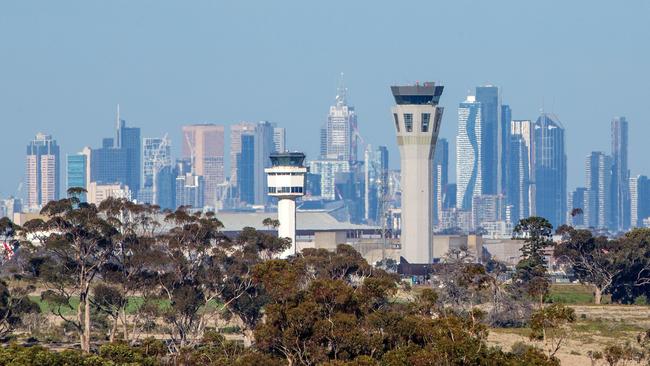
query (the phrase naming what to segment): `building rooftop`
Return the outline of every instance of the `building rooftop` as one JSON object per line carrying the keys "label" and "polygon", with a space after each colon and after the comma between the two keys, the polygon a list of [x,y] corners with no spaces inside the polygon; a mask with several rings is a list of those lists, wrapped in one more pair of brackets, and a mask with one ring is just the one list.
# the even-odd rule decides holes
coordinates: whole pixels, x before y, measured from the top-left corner
{"label": "building rooftop", "polygon": [[444,86],[436,86],[434,82],[425,82],[422,84],[416,83],[415,85],[397,86],[391,86],[391,90],[395,100],[396,104],[401,105],[409,104],[424,105],[426,104],[437,105],[442,94]]}
{"label": "building rooftop", "polygon": [[[379,230],[379,228],[374,226],[353,224],[349,222],[342,222],[338,221],[327,212],[304,212],[298,211],[296,214],[296,231],[339,231],[362,230]],[[252,227],[258,230],[268,230],[270,229],[262,224],[265,218],[277,219],[277,212],[257,212],[251,213],[229,212],[219,212],[214,216],[223,223],[224,227],[223,232],[241,231],[245,227]]]}

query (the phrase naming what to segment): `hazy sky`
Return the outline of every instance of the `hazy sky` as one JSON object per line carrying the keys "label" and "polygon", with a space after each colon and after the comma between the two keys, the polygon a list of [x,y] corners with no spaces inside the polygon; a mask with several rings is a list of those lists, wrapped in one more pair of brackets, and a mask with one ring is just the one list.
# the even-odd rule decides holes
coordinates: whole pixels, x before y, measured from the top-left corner
{"label": "hazy sky", "polygon": [[[141,1],[52,1],[4,0],[0,2],[0,91],[1,161],[0,195],[12,195],[23,177],[25,146],[38,130],[52,134],[58,141],[64,154],[77,152],[83,145],[99,146],[102,137],[113,135],[116,103],[129,125],[141,126],[145,137],[160,136],[168,132],[178,153],[181,124],[205,122],[228,124],[243,120],[270,120],[288,129],[288,147],[303,150],[312,158],[318,153],[319,129],[335,96],[338,74],[344,71],[351,102],[357,108],[360,131],[368,143],[389,145],[392,167],[398,167],[398,156],[390,114],[391,98],[389,84],[430,80],[441,81],[446,87],[440,103],[446,107],[441,135],[455,142],[458,104],[475,85],[490,83],[503,87],[503,102],[512,105],[514,119],[535,119],[541,108],[557,114],[567,130],[569,165],[569,189],[584,184],[584,160],[592,150],[610,151],[610,119],[617,115],[626,115],[630,123],[630,167],[633,174],[649,174],[650,98],[650,0],[605,1],[584,0],[504,1],[455,0],[445,1],[302,1]],[[454,181],[454,160],[449,173]]]}

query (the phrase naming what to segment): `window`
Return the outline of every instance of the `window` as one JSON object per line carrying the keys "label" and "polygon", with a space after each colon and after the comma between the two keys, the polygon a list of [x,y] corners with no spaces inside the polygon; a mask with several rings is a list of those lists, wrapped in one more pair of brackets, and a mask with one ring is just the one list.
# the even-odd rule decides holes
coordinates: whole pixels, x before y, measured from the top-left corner
{"label": "window", "polygon": [[393,113],[395,125],[397,132],[400,132],[399,122],[398,117],[398,115],[394,113],[394,115]]}
{"label": "window", "polygon": [[290,188],[292,187],[281,187],[279,193],[290,193],[291,189]]}
{"label": "window", "polygon": [[404,123],[406,131],[407,132],[412,132],[413,128],[413,115],[411,114],[404,114]]}
{"label": "window", "polygon": [[421,132],[428,132],[430,120],[430,113],[422,113],[421,116]]}
{"label": "window", "polygon": [[268,192],[274,194],[272,193],[276,193],[276,187],[268,187]]}
{"label": "window", "polygon": [[302,193],[303,189],[303,187],[298,186],[296,187],[291,187],[291,193]]}

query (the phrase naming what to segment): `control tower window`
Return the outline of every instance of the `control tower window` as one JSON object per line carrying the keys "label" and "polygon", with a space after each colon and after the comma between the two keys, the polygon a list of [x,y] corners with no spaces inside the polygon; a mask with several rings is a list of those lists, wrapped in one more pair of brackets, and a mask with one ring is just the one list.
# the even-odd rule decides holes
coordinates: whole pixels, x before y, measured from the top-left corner
{"label": "control tower window", "polygon": [[395,125],[397,132],[400,132],[399,122],[398,117],[398,115],[394,113],[394,115],[393,113]]}
{"label": "control tower window", "polygon": [[428,132],[430,120],[430,113],[422,113],[421,116],[421,132]]}
{"label": "control tower window", "polygon": [[404,114],[404,123],[406,131],[407,132],[412,132],[413,128],[413,115],[408,113],[406,114]]}

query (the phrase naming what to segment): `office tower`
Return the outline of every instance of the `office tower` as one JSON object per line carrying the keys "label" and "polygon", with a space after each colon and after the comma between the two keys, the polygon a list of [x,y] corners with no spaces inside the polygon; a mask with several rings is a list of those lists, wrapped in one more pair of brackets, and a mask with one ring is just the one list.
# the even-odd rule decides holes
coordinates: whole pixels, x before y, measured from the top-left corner
{"label": "office tower", "polygon": [[59,199],[60,165],[60,150],[58,145],[51,135],[47,135],[39,132],[32,141],[28,145],[26,151],[26,172],[27,194],[27,207],[31,210],[36,210],[53,200]]}
{"label": "office tower", "polygon": [[131,200],[133,196],[128,186],[122,183],[103,184],[95,182],[91,182],[88,188],[88,192],[87,196],[88,200],[88,203],[98,205],[103,201],[110,197],[112,198],[121,199]]}
{"label": "office tower", "polygon": [[[187,125],[182,127],[183,137],[183,146],[182,150],[183,158],[190,160],[193,174],[202,177],[202,185],[204,190],[202,203],[211,207],[216,207],[218,198],[217,193],[218,186],[225,181],[224,160],[224,127],[220,125],[210,124],[196,124],[194,125]],[[199,186],[194,182],[186,186],[191,187]],[[195,200],[192,204],[197,204],[200,200]]]}
{"label": "office tower", "polygon": [[498,194],[500,173],[499,140],[500,131],[499,120],[500,109],[499,104],[499,90],[497,86],[488,85],[476,87],[475,101],[481,104],[481,141],[480,145],[481,153],[481,162],[480,166],[482,183],[481,184],[482,194]]}
{"label": "office tower", "polygon": [[124,151],[125,165],[125,180],[121,181],[128,186],[133,197],[136,198],[141,185],[141,176],[142,172],[141,167],[141,142],[140,128],[130,127],[126,127],[125,121],[120,119],[118,106],[117,127],[117,135],[115,147],[116,148]]}
{"label": "office tower", "polygon": [[641,175],[629,179],[630,203],[630,207],[631,227],[644,227],[643,221],[650,217],[650,180],[647,176]]}
{"label": "office tower", "polygon": [[535,190],[535,215],[545,218],[556,228],[565,222],[567,196],[566,192],[567,172],[565,149],[564,129],[558,118],[553,114],[544,113],[538,118],[533,126],[533,158]]}
{"label": "office tower", "polygon": [[342,160],[313,160],[308,163],[310,173],[321,175],[321,189],[320,189],[322,198],[328,200],[336,200],[342,198],[336,194],[335,183],[336,174],[340,172],[350,172],[350,162]]}
{"label": "office tower", "polygon": [[278,229],[278,237],[283,238],[289,238],[291,241],[291,246],[280,255],[283,258],[297,254],[296,237],[296,205],[295,200],[304,195],[305,176],[307,169],[302,165],[306,156],[302,153],[286,153],[275,153],[269,156],[273,166],[265,169],[267,176],[268,195],[278,199],[278,218],[280,225]]}
{"label": "office tower", "polygon": [[370,223],[381,224],[381,219],[388,190],[388,149],[384,146],[380,146],[375,150],[370,144],[366,146],[364,154],[364,217],[365,221]]}
{"label": "office tower", "polygon": [[456,185],[457,183],[456,202],[457,208],[464,210],[471,210],[472,196],[484,194],[483,184],[484,180],[482,176],[484,172],[482,164],[486,161],[482,156],[484,151],[482,144],[484,140],[483,135],[484,126],[483,121],[482,104],[476,100],[474,96],[468,96],[466,100],[459,105],[458,114],[458,129],[456,139]]}
{"label": "office tower", "polygon": [[237,157],[241,152],[241,136],[244,134],[255,134],[256,123],[248,122],[241,122],[230,126],[230,183],[234,186],[238,185],[238,170]]}
{"label": "office tower", "polygon": [[310,172],[305,174],[305,195],[313,197],[321,197],[321,174],[315,174]]}
{"label": "office tower", "polygon": [[176,204],[178,207],[183,206],[190,208],[197,209],[203,208],[205,204],[204,199],[205,188],[204,185],[204,177],[189,172],[179,175],[176,179]]}
{"label": "office tower", "polygon": [[455,183],[449,183],[446,187],[446,194],[444,200],[443,206],[444,210],[454,208],[457,206],[456,196],[457,198],[457,184]]}
{"label": "office tower", "polygon": [[508,176],[508,170],[509,162],[508,162],[510,142],[510,136],[512,117],[512,112],[509,105],[501,105],[499,123],[499,141],[498,150],[500,166],[499,175],[499,193],[503,194],[507,194]]}
{"label": "office tower", "polygon": [[177,166],[172,165],[161,166],[156,175],[155,183],[156,191],[154,203],[159,206],[163,210],[174,210],[177,208],[176,201],[176,178],[179,176]]}
{"label": "office tower", "polygon": [[532,157],[531,153],[532,133],[532,123],[528,120],[515,120],[510,123],[507,166],[506,175],[506,191],[507,203],[511,206],[511,223],[516,224],[519,220],[531,216],[531,171]]}
{"label": "office tower", "polygon": [[254,204],[255,198],[255,186],[254,182],[255,164],[255,135],[244,134],[240,136],[240,152],[237,156],[237,187],[239,191],[239,197],[241,202],[249,204]]}
{"label": "office tower", "polygon": [[[160,201],[169,202],[170,197],[160,197],[163,194],[158,184],[160,180],[158,176],[164,167],[171,167],[172,163],[171,152],[171,142],[165,137],[163,138],[143,138],[143,184],[138,196],[139,202],[160,205]],[[162,189],[169,195],[169,189]]]}
{"label": "office tower", "polygon": [[335,105],[331,106],[329,112],[326,124],[321,131],[321,141],[324,137],[325,147],[321,149],[324,154],[321,158],[326,159],[353,161],[357,161],[357,139],[356,135],[357,127],[357,118],[354,107],[348,105],[347,98],[347,89],[340,83],[337,93]]}
{"label": "office tower", "polygon": [[287,151],[286,144],[286,129],[281,127],[274,127],[273,132],[274,151],[277,152],[285,152]]}
{"label": "office tower", "polygon": [[449,149],[449,145],[447,139],[441,138],[437,140],[433,161],[433,193],[434,205],[433,224],[438,225],[440,220],[441,214],[444,208],[444,203],[448,181]]}
{"label": "office tower", "polygon": [[585,210],[588,204],[589,195],[586,187],[579,187],[569,195],[569,200],[568,205],[569,207],[568,218],[567,222],[572,226],[580,228],[589,226],[588,225],[585,214]]}
{"label": "office tower", "polygon": [[628,123],[625,117],[618,117],[613,119],[611,123],[612,161],[612,185],[611,189],[612,199],[612,218],[614,226],[615,231],[623,231],[628,229],[630,225],[630,200],[629,183],[630,174],[628,168]]}
{"label": "office tower", "polygon": [[98,149],[92,149],[90,152],[90,177],[89,182],[95,182],[99,184],[114,184],[119,183],[128,186],[130,194],[133,198],[137,197],[141,183],[141,147],[140,128],[127,127],[125,121],[121,119],[118,106],[116,129],[116,138],[104,138],[102,141],[102,147]]}
{"label": "office tower", "polygon": [[268,200],[267,178],[264,169],[265,169],[271,166],[270,155],[275,152],[274,135],[274,125],[266,121],[262,121],[257,124],[255,131],[255,142],[254,177],[254,203],[257,205],[266,205]]}
{"label": "office tower", "polygon": [[[88,190],[89,186],[88,177],[89,158],[90,154],[78,153],[76,154],[67,156],[67,189],[74,188],[82,188]],[[82,194],[79,198],[82,202],[86,200],[86,194]]]}
{"label": "office tower", "polygon": [[6,217],[13,221],[14,219],[14,214],[22,212],[22,199],[18,198],[12,196],[8,198],[0,201],[0,217]]}
{"label": "office tower", "polygon": [[475,230],[483,226],[481,225],[486,222],[490,222],[505,221],[506,213],[506,201],[504,195],[479,195],[472,198],[472,225]]}
{"label": "office tower", "polygon": [[392,110],[401,158],[402,216],[401,225],[401,256],[411,263],[431,263],[433,250],[433,183],[432,162],[443,112],[443,108],[438,106],[439,99],[443,91],[443,86],[437,86],[431,82],[427,82],[422,85],[418,84],[409,86],[390,86],[396,103]]}
{"label": "office tower", "polygon": [[585,208],[585,215],[587,219],[588,226],[601,229],[612,229],[611,214],[612,207],[611,194],[611,181],[612,161],[611,157],[606,155],[602,152],[593,152],[586,158],[586,185],[588,196]]}
{"label": "office tower", "polygon": [[324,160],[322,159],[327,159],[327,124],[324,125],[324,126],[319,129],[319,136],[320,146],[319,155],[319,159]]}

